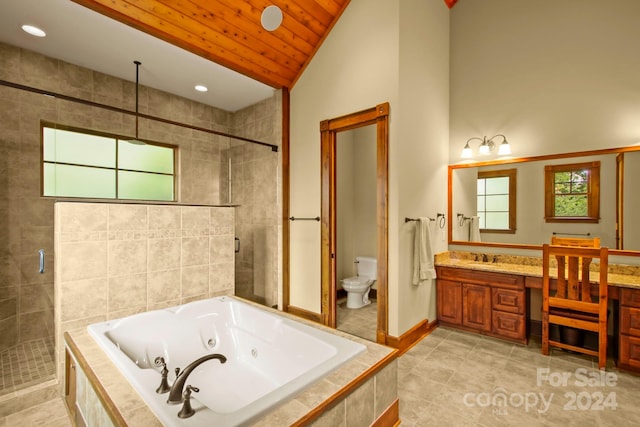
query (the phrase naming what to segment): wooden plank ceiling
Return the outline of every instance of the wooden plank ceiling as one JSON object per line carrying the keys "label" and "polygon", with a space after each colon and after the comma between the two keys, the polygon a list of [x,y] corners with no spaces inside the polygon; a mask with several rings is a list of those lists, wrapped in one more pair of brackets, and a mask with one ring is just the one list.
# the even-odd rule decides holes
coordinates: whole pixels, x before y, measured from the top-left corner
{"label": "wooden plank ceiling", "polygon": [[[350,0],[71,0],[101,14],[131,26],[186,50],[276,88],[292,87],[348,4]],[[261,13],[269,5],[276,5],[283,11],[283,24],[272,33],[261,27]]]}

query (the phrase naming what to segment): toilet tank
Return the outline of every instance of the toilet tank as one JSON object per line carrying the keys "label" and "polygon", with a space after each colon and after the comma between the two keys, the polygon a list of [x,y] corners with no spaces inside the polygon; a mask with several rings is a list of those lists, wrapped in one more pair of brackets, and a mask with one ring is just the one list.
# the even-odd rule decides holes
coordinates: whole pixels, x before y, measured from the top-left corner
{"label": "toilet tank", "polygon": [[363,256],[356,256],[356,265],[357,275],[365,277],[371,280],[377,280],[377,262],[376,258]]}

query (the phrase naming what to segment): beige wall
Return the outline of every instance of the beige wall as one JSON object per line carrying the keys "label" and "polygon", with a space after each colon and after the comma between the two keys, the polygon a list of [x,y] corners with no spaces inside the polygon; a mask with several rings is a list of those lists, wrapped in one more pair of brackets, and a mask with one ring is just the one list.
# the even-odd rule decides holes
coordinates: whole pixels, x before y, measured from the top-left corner
{"label": "beige wall", "polygon": [[[447,7],[439,0],[405,0],[401,2],[353,0],[291,92],[291,213],[296,216],[314,216],[320,213],[320,121],[369,108],[383,102],[390,102],[389,259],[389,333],[397,337],[424,319],[435,320],[434,286],[430,285],[416,287],[411,285],[412,229],[404,225],[404,216],[434,216],[446,208],[446,167],[448,156],[448,36],[449,15]],[[302,223],[291,226],[291,305],[320,313],[320,241],[319,224]],[[434,245],[437,251],[445,249],[446,243],[438,238]]]}
{"label": "beige wall", "polygon": [[122,317],[141,312],[173,306],[191,301],[219,295],[234,295],[234,208],[96,203],[57,202],[55,206],[55,307],[56,343],[58,366],[62,368],[64,342],[61,335],[64,331],[86,326],[92,323]]}
{"label": "beige wall", "polygon": [[376,222],[376,153],[376,125],[372,125],[339,133],[337,139],[337,223],[338,229],[337,280],[356,275],[356,268],[354,262],[356,256],[377,257]]}
{"label": "beige wall", "polygon": [[[397,227],[391,225],[390,230],[399,230],[399,236],[397,252],[392,247],[390,253],[396,252],[397,270],[397,299],[391,299],[391,308],[399,311],[391,317],[397,317],[397,333],[401,334],[425,319],[431,322],[436,319],[435,294],[435,281],[418,286],[412,285],[414,223],[404,223],[404,217],[436,217],[437,212],[446,213],[447,188],[446,167],[448,161],[449,127],[449,9],[438,1],[402,1],[401,5],[400,36],[400,101],[401,113],[397,119],[399,133],[396,140],[392,141],[396,148],[391,154],[391,168],[395,169],[397,187],[391,186],[397,193]],[[446,250],[446,240],[442,231],[431,222],[432,247],[436,253]]]}
{"label": "beige wall", "polygon": [[[397,129],[393,123],[394,109],[397,105],[398,65],[398,8],[397,3],[383,0],[352,0],[291,92],[290,161],[291,165],[290,208],[292,216],[311,217],[320,215],[320,140],[319,123],[324,120],[369,108],[384,102],[390,102],[392,122],[390,130],[392,141]],[[290,294],[290,304],[313,312],[320,313],[320,224],[314,221],[298,221],[291,223]]]}
{"label": "beige wall", "polygon": [[354,261],[355,251],[355,231],[354,226],[356,219],[353,207],[355,187],[354,178],[354,130],[339,133],[336,148],[336,154],[337,162],[336,171],[337,187],[336,192],[337,238],[337,258],[336,262],[337,288],[341,288],[340,280],[355,275]]}
{"label": "beige wall", "polygon": [[364,256],[377,257],[377,225],[376,221],[377,203],[376,181],[377,175],[377,143],[376,126],[371,125],[353,130],[354,134],[353,185],[353,210],[355,215],[354,230],[354,256]]}
{"label": "beige wall", "polygon": [[637,184],[640,183],[640,152],[634,152],[632,153],[625,153],[624,158],[624,184],[623,229],[624,238],[623,245],[623,249],[640,250],[640,221],[638,221],[638,214],[640,211],[640,199]]}
{"label": "beige wall", "polygon": [[451,163],[460,162],[460,153],[466,140],[471,137],[504,133],[510,142],[515,157],[625,146],[640,142],[640,87],[637,82],[640,63],[636,42],[640,37],[640,2],[633,0],[565,0],[561,1],[545,0],[485,0],[458,2],[451,12]]}

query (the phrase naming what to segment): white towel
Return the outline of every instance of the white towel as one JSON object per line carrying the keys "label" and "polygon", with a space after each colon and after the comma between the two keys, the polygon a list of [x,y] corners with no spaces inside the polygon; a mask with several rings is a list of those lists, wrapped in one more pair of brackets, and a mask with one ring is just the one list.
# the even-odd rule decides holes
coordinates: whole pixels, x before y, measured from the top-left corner
{"label": "white towel", "polygon": [[474,242],[480,242],[481,240],[479,228],[479,224],[480,220],[479,216],[474,216],[470,218],[469,223],[469,241]]}
{"label": "white towel", "polygon": [[429,228],[430,220],[427,218],[418,218],[420,219],[416,222],[414,240],[414,264],[413,279],[412,283],[415,285],[421,285],[425,280],[436,278],[436,272],[434,266],[434,258],[433,251],[431,246],[430,227]]}

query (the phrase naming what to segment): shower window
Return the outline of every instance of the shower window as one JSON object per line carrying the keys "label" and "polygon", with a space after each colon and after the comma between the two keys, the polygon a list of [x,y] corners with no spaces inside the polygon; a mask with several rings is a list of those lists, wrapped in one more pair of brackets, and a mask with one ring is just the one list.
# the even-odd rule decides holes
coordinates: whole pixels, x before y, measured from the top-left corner
{"label": "shower window", "polygon": [[131,143],[126,139],[119,136],[45,124],[42,128],[42,192],[43,196],[166,201],[175,201],[175,164],[177,147],[165,144],[149,143],[141,145]]}
{"label": "shower window", "polygon": [[480,222],[479,226],[482,231],[498,233],[515,233],[516,229],[516,169],[510,169],[508,170],[478,172],[477,185],[477,212]]}

